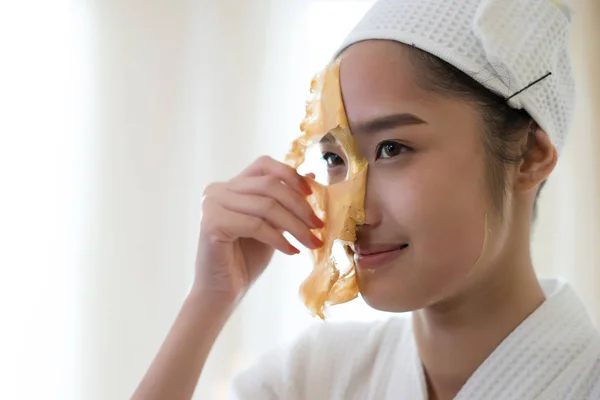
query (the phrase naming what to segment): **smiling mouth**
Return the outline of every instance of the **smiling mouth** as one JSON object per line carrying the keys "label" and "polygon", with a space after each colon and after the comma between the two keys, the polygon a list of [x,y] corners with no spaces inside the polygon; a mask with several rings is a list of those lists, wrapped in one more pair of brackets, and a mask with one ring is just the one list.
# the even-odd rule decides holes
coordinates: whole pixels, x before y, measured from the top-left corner
{"label": "smiling mouth", "polygon": [[362,249],[359,247],[356,249],[355,258],[356,263],[359,269],[373,270],[384,265],[404,253],[404,250],[408,248],[409,244],[401,244],[401,245],[384,249],[369,249],[371,248]]}
{"label": "smiling mouth", "polygon": [[401,245],[382,250],[372,250],[366,249],[368,250],[364,251],[359,248],[357,250],[356,254],[360,257],[366,257],[371,256],[388,253],[399,250],[402,250],[408,247],[408,244],[403,244]]}

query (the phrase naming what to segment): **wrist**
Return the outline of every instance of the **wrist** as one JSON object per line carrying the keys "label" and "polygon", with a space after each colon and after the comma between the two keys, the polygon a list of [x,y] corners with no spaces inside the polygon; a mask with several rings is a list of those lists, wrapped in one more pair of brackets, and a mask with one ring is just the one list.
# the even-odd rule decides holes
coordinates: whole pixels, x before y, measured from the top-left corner
{"label": "wrist", "polygon": [[194,285],[185,302],[192,305],[192,307],[198,310],[210,310],[211,313],[228,316],[236,309],[243,296],[241,294],[237,295],[234,293],[224,292],[212,290]]}

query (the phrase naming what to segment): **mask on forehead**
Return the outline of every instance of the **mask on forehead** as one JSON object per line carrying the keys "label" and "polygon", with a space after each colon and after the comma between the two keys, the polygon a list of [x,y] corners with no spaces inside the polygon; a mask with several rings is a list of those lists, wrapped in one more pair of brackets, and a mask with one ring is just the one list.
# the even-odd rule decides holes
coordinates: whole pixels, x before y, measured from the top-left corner
{"label": "mask on forehead", "polygon": [[[300,127],[303,134],[293,142],[292,147],[285,160],[292,168],[297,168],[304,163],[308,149],[318,144],[326,136],[338,148],[345,165],[345,177],[337,182],[330,182],[327,186],[314,181],[310,182],[313,193],[308,199],[315,212],[326,223],[324,228],[312,232],[325,243],[322,248],[310,251],[314,264],[313,271],[300,287],[300,296],[310,312],[322,318],[327,307],[349,301],[357,297],[358,289],[353,254],[349,247],[356,239],[356,226],[364,223],[364,204],[367,169],[367,160],[360,154],[356,143],[350,132],[342,98],[339,75],[341,60],[337,59],[314,77],[311,83],[310,95],[306,107],[306,115]],[[344,260],[334,258],[333,250],[334,246],[342,246]],[[340,264],[345,264],[348,268],[342,269]]]}

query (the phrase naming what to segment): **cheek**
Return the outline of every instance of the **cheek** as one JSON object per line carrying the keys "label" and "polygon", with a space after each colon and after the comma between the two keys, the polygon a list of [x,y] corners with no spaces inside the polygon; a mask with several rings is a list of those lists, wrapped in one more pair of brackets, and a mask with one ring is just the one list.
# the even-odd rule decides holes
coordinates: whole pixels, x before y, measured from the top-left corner
{"label": "cheek", "polygon": [[432,279],[446,280],[451,279],[453,275],[462,276],[464,271],[472,267],[480,252],[484,229],[483,222],[487,207],[486,202],[483,163],[475,157],[455,159],[431,156],[423,157],[401,171],[395,172],[393,194],[394,202],[386,205],[386,209],[395,215],[392,218],[402,224],[411,242],[413,261],[425,274],[430,273]]}

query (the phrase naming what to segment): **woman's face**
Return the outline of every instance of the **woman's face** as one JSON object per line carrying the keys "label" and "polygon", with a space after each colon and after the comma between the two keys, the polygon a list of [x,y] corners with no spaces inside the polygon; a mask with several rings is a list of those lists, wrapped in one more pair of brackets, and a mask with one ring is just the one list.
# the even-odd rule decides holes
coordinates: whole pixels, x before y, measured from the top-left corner
{"label": "woman's face", "polygon": [[[463,288],[481,253],[484,240],[485,215],[491,211],[485,176],[485,154],[480,135],[482,129],[477,110],[469,103],[423,90],[416,84],[417,72],[403,45],[387,41],[366,41],[354,45],[345,52],[341,67],[341,89],[350,127],[361,151],[369,163],[365,203],[366,221],[358,230],[355,252],[358,264],[358,279],[361,293],[366,302],[377,309],[396,312],[418,309],[452,296]],[[335,160],[330,159],[332,175],[338,173]]]}

